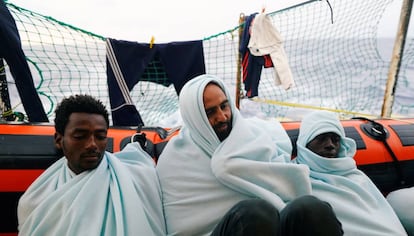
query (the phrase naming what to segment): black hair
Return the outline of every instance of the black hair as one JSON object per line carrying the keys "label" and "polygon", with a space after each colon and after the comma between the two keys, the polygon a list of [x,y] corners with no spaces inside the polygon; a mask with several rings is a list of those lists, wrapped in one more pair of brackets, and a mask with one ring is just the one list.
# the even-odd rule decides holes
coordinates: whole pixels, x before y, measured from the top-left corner
{"label": "black hair", "polygon": [[64,132],[69,120],[70,115],[73,113],[88,113],[102,115],[106,122],[108,129],[109,125],[109,116],[108,112],[106,108],[101,101],[89,95],[74,95],[63,99],[58,105],[55,111],[55,117],[54,121],[55,125],[55,130],[62,135],[64,135]]}

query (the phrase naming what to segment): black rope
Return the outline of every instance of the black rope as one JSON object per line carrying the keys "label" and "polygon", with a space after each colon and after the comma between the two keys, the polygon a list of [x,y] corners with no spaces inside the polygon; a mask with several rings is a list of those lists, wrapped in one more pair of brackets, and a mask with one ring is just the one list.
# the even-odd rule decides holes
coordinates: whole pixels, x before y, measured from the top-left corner
{"label": "black rope", "polygon": [[329,1],[330,0],[326,0],[327,3],[330,9],[331,15],[331,22],[333,25],[333,9]]}

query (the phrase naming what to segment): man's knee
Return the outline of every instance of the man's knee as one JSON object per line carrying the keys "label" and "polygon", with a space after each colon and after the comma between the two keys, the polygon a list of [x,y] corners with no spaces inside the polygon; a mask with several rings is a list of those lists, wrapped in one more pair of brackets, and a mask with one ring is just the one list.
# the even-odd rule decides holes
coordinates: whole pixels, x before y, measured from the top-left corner
{"label": "man's knee", "polygon": [[340,222],[337,218],[330,204],[315,197],[307,195],[298,198],[289,203],[281,212],[281,222],[283,235],[304,235],[342,235],[343,233],[342,227]]}
{"label": "man's knee", "polygon": [[279,213],[278,211],[273,205],[266,201],[261,199],[248,199],[250,200],[245,200],[240,202],[233,207],[232,209],[234,209],[240,213],[240,214],[250,218],[258,218],[264,220],[271,218],[272,220],[279,219]]}
{"label": "man's knee", "polygon": [[258,199],[250,199],[241,201],[232,207],[223,218],[217,226],[212,235],[276,235],[279,230],[279,212],[273,205],[264,200]]}
{"label": "man's knee", "polygon": [[291,211],[289,212],[294,212],[298,211],[302,214],[314,214],[322,211],[322,212],[326,214],[330,213],[334,214],[332,208],[328,202],[322,201],[314,196],[308,195],[297,198],[288,204],[285,209]]}

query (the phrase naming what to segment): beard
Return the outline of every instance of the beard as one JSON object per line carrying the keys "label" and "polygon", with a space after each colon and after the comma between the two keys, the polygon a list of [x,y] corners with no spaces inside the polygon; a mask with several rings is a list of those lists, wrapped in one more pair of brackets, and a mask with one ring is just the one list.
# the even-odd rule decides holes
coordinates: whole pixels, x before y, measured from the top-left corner
{"label": "beard", "polygon": [[213,126],[213,128],[220,141],[222,141],[226,139],[229,135],[232,129],[232,123],[230,119],[229,121],[223,122],[221,122]]}

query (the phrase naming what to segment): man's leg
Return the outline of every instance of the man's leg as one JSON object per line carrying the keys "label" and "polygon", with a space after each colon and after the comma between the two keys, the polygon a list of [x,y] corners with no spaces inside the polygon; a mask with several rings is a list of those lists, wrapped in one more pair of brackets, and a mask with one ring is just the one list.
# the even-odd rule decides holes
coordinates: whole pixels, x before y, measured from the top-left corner
{"label": "man's leg", "polygon": [[342,225],[336,217],[331,206],[326,202],[320,200],[313,196],[305,196],[298,198],[288,204],[280,213],[281,223],[281,235],[286,236],[292,236],[296,235],[307,236],[321,236],[326,235],[332,236],[343,235]]}
{"label": "man's leg", "polygon": [[271,204],[261,199],[251,199],[249,200],[245,200],[240,202],[230,209],[222,219],[213,231],[212,236],[245,236],[250,235],[271,236],[278,235],[279,229],[279,223],[280,219],[278,210]]}

